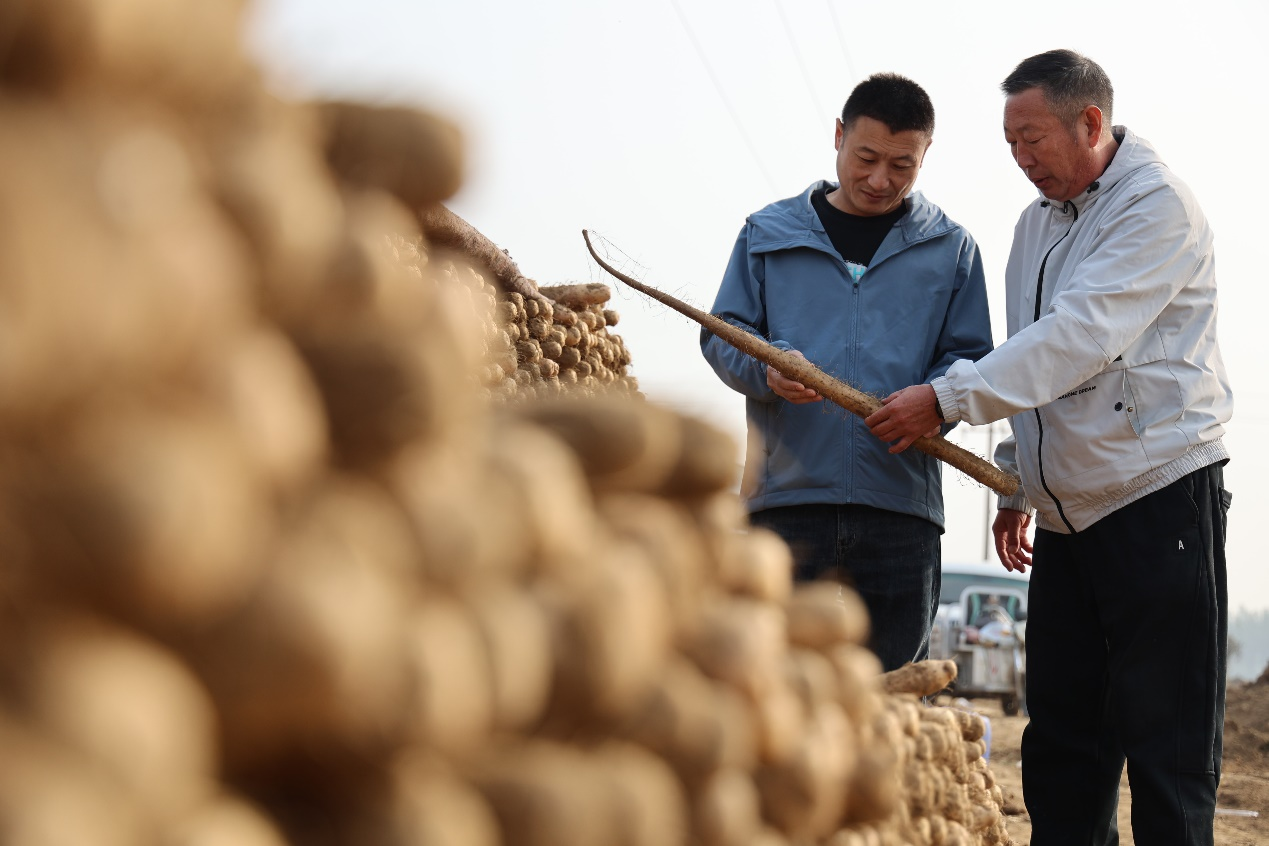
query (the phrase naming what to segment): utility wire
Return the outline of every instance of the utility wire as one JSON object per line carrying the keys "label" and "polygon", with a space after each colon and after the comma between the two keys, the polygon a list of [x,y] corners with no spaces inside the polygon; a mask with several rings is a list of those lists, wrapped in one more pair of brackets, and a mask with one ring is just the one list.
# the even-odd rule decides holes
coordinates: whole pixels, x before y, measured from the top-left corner
{"label": "utility wire", "polygon": [[755,146],[740,119],[739,115],[727,97],[702,48],[694,34],[677,0],[670,1],[686,34],[697,54],[718,95],[726,108],[739,133],[773,194],[779,192],[775,182],[766,168]]}
{"label": "utility wire", "polygon": [[781,0],[773,0],[773,4],[779,17],[795,58],[812,104],[812,110],[813,124],[817,133],[823,130],[823,119],[819,112],[820,102],[815,90],[813,82],[795,38],[789,21],[781,5]]}
{"label": "utility wire", "polygon": [[834,23],[834,27],[848,72],[851,80],[855,80],[857,77],[850,59],[846,41],[834,4],[834,0],[826,0],[830,13]]}

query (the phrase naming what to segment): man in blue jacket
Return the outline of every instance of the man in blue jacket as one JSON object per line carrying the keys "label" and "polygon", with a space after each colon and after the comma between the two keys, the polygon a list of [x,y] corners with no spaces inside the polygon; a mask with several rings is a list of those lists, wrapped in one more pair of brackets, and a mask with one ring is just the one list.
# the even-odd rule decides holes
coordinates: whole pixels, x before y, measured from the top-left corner
{"label": "man in blue jacket", "polygon": [[[739,234],[712,312],[733,324],[807,358],[822,369],[864,391],[883,397],[900,387],[940,377],[955,359],[979,359],[993,348],[981,257],[972,236],[912,189],[933,135],[934,111],[926,91],[906,77],[879,73],[860,83],[847,100],[835,130],[837,183],[819,181],[799,196],[775,202],[750,216]],[[702,352],[724,382],[746,396],[750,446],[742,492],[753,524],[777,531],[793,549],[796,580],[834,579],[853,587],[865,600],[872,622],[871,646],[887,671],[928,656],[929,635],[939,599],[943,504],[939,461],[915,451],[893,456],[852,414],[821,403],[821,396],[703,332]]]}

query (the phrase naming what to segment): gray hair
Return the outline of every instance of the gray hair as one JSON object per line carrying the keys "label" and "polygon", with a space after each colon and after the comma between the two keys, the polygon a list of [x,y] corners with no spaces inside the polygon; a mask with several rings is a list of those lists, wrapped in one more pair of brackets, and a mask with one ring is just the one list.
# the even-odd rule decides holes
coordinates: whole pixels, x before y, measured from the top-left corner
{"label": "gray hair", "polygon": [[1051,111],[1067,126],[1074,126],[1079,116],[1088,105],[1095,105],[1102,111],[1107,126],[1111,124],[1113,101],[1113,87],[1109,78],[1100,65],[1079,53],[1064,48],[1035,55],[1022,61],[1002,83],[1001,88],[1006,95],[1014,95],[1033,88],[1040,88]]}

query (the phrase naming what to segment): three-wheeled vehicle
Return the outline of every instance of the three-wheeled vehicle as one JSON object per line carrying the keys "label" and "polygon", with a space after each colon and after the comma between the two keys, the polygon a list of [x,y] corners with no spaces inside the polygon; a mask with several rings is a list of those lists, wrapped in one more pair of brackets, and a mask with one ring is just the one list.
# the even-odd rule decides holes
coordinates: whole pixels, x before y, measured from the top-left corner
{"label": "three-wheeled vehicle", "polygon": [[998,563],[943,563],[940,603],[931,635],[930,658],[955,660],[958,673],[951,690],[959,698],[999,698],[1004,714],[1012,716],[1025,711],[1025,628],[1029,575],[1007,571]]}

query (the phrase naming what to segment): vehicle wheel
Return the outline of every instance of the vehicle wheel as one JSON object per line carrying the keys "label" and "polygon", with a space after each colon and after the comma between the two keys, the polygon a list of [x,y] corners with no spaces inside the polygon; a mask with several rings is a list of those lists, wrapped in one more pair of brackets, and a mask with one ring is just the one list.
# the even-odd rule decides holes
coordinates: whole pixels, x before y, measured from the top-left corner
{"label": "vehicle wheel", "polygon": [[1018,696],[1013,695],[1006,695],[1001,699],[1003,713],[1007,716],[1017,716],[1020,711],[1020,704]]}

